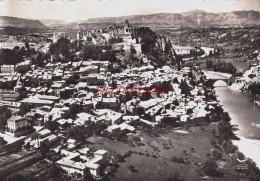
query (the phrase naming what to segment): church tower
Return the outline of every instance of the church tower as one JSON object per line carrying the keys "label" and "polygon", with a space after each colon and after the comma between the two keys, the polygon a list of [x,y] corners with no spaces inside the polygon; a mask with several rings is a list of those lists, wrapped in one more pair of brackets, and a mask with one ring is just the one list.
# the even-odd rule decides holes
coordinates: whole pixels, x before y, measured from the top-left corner
{"label": "church tower", "polygon": [[125,20],[124,31],[124,33],[127,33],[129,29],[130,25],[128,20]]}
{"label": "church tower", "polygon": [[197,25],[200,26],[200,22],[201,24],[200,19],[199,17],[198,19],[197,22],[198,20]]}
{"label": "church tower", "polygon": [[21,81],[21,77],[19,76],[18,80],[15,87],[14,86],[14,91],[17,92],[19,92],[21,89],[22,91],[23,85]]}
{"label": "church tower", "polygon": [[56,31],[54,31],[53,38],[52,39],[53,43],[56,43],[58,39],[57,36]]}

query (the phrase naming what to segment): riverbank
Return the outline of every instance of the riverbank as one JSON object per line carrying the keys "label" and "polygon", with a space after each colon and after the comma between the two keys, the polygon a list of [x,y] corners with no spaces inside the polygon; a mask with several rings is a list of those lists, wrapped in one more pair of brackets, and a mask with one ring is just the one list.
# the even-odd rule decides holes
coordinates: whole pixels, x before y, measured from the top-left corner
{"label": "riverbank", "polygon": [[[127,140],[119,142],[107,138],[97,137],[93,137],[87,141],[93,143],[90,149],[99,149],[104,148],[112,153],[118,154],[124,158],[116,172],[111,176],[111,180],[115,181],[120,180],[146,180],[183,180],[199,180],[207,178],[210,181],[234,181],[246,179],[253,181],[260,176],[259,168],[255,167],[253,160],[245,159],[245,157],[231,141],[236,138],[233,128],[231,125],[231,120],[227,112],[219,105],[213,105],[209,117],[198,121],[189,121],[184,123],[180,123],[177,127],[173,125],[162,125],[154,128],[150,127],[143,127],[140,125],[136,133],[128,137]],[[215,96],[209,96],[213,93],[211,88],[205,90],[205,95],[208,99],[213,100]],[[249,167],[243,170],[237,170],[241,161]]]}
{"label": "riverbank", "polygon": [[224,88],[215,88],[216,94],[219,100],[220,105],[222,105],[224,110],[230,114],[231,120],[231,125],[238,125],[238,129],[233,131],[241,140],[232,140],[233,144],[237,146],[240,152],[241,152],[248,158],[252,159],[260,169],[260,159],[259,155],[260,151],[260,140],[259,127],[254,126],[255,124],[259,124],[260,120],[260,107],[254,104],[254,98],[251,94],[243,92],[235,91],[228,87]]}
{"label": "riverbank", "polygon": [[[233,130],[236,135],[241,139],[239,140],[233,140],[234,145],[236,145],[241,152],[247,157],[255,161],[259,169],[260,167],[260,161],[259,157],[260,149],[260,141],[258,141],[260,138],[259,130],[260,128],[256,126],[260,123],[260,107],[253,102],[258,99],[249,93],[245,92],[238,91],[243,85],[236,84],[235,86],[234,84],[230,87],[221,87],[215,88],[216,93],[219,104],[223,106],[224,111],[228,112],[228,113],[231,118],[231,123],[234,127],[234,125],[238,125],[237,130]],[[209,78],[216,77],[215,72],[206,71],[206,76]]]}
{"label": "riverbank", "polygon": [[252,159],[256,164],[259,169],[260,167],[260,159],[259,155],[260,145],[260,140],[256,140],[250,139],[240,136],[238,136],[240,140],[234,140],[232,141],[234,145],[236,145],[238,147],[239,151],[245,155],[245,157]]}

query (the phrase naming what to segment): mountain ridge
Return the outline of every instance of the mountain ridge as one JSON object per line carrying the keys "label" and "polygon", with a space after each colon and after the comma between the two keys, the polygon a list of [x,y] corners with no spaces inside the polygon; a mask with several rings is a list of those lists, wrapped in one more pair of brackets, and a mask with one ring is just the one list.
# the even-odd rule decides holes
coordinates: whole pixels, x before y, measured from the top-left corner
{"label": "mountain ridge", "polygon": [[181,13],[161,13],[145,15],[134,15],[130,16],[112,17],[94,18],[90,18],[82,23],[97,23],[112,22],[116,23],[123,22],[124,19],[128,19],[132,23],[155,23],[155,22],[164,24],[173,25],[194,25],[198,24],[198,18],[200,21],[201,25],[210,25],[217,24],[221,25],[226,24],[260,24],[260,12],[252,10],[248,11],[238,11],[218,13],[210,13],[200,10],[195,10]]}
{"label": "mountain ridge", "polygon": [[235,11],[229,12],[211,13],[197,9],[194,10],[188,11],[180,13],[156,13],[145,15],[131,15],[127,16],[107,17],[91,18],[84,20],[80,20],[72,22],[68,22],[63,20],[41,19],[38,20],[34,19],[27,19],[15,17],[5,16],[0,16],[0,27],[9,27],[32,28],[38,28],[43,29],[50,28],[56,26],[62,26],[64,27],[71,24],[82,24],[101,23],[122,24],[126,18],[132,24],[149,25],[154,26],[152,25],[183,26],[193,26],[200,25],[204,26],[213,25],[223,25],[228,24],[232,25],[253,24],[260,25],[260,11],[251,10],[245,11]]}

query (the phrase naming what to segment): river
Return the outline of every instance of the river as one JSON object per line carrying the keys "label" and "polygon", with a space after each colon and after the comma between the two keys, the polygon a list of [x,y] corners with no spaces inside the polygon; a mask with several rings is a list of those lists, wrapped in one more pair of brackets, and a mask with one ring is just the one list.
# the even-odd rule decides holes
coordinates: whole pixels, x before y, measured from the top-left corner
{"label": "river", "polygon": [[217,87],[215,89],[220,105],[222,105],[224,110],[229,113],[230,117],[231,117],[232,121],[231,120],[232,125],[237,125],[238,130],[234,133],[241,139],[237,141],[233,141],[234,144],[238,146],[239,149],[245,156],[254,160],[260,169],[260,129],[255,125],[260,124],[260,106],[254,103],[254,96],[248,93],[236,91],[233,90],[228,87]]}

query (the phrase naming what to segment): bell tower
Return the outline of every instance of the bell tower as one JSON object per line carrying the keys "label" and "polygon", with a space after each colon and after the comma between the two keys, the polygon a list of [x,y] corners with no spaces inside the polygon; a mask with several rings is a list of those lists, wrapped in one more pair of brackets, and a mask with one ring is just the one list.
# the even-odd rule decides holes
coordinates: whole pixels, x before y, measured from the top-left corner
{"label": "bell tower", "polygon": [[14,91],[17,92],[19,92],[23,87],[23,85],[21,81],[21,77],[19,76],[18,80],[15,87],[14,86]]}

